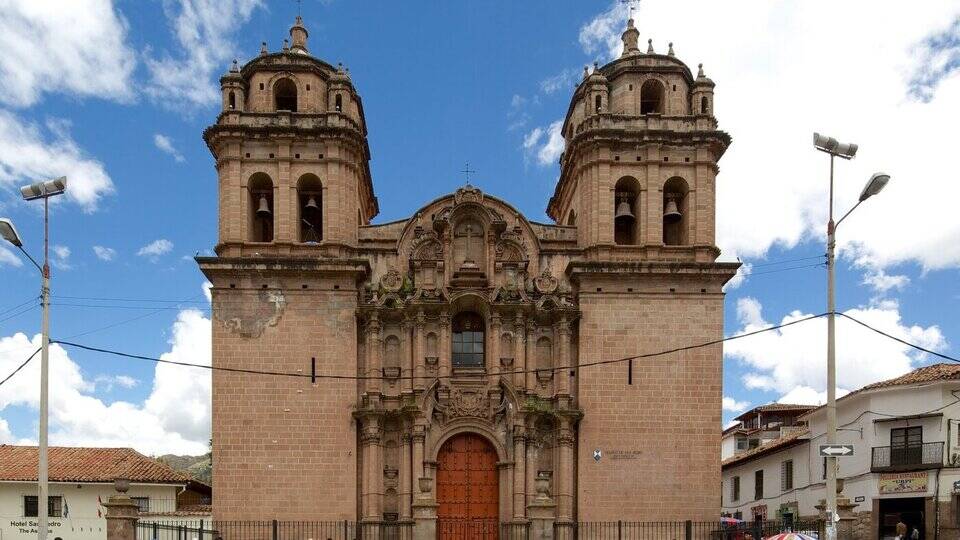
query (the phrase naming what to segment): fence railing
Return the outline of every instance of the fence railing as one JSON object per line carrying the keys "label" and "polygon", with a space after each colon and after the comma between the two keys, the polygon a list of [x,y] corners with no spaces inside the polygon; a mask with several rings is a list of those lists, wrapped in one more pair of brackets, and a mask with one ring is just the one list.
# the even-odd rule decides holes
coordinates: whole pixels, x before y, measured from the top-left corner
{"label": "fence railing", "polygon": [[873,447],[871,472],[885,472],[911,470],[919,470],[939,467],[943,465],[943,442],[932,442],[928,443],[895,446]]}
{"label": "fence railing", "polygon": [[[413,540],[414,524],[410,522],[297,521],[274,521],[216,521],[211,528],[200,521],[198,525],[143,522],[137,524],[136,540]],[[553,531],[554,540],[744,540],[750,536],[757,540],[782,532],[800,532],[822,538],[823,522],[818,520],[787,520],[779,521],[745,522],[729,525],[716,521],[704,522],[684,521],[640,522],[620,521],[555,523]],[[437,539],[504,540],[530,540],[532,536],[530,523],[499,523],[496,519],[466,520],[438,519],[437,524]]]}
{"label": "fence railing", "polygon": [[[213,524],[219,536],[212,540],[413,540],[413,522],[364,522],[342,521],[274,521],[215,521]],[[181,540],[160,538],[159,540]],[[137,540],[151,540],[138,538]]]}

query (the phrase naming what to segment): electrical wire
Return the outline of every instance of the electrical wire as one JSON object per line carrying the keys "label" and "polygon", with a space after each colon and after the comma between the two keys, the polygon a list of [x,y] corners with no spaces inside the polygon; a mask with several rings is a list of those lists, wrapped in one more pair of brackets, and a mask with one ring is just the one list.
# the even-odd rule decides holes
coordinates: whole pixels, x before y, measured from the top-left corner
{"label": "electrical wire", "polygon": [[182,303],[201,303],[206,301],[200,300],[194,300],[195,296],[188,299],[173,300],[161,299],[131,298],[103,297],[81,296],[51,295],[51,298],[56,299],[78,300],[122,302],[166,303],[171,303],[175,304]]}
{"label": "electrical wire", "polygon": [[960,359],[925,348],[892,335],[869,325],[843,312],[835,312],[836,314],[852,321],[876,333],[915,349],[950,361],[960,363]]}
{"label": "electrical wire", "polygon": [[[51,306],[64,307],[98,308],[109,309],[145,310],[149,310],[153,309],[160,310],[178,310],[185,309],[181,306],[145,306],[123,305],[93,304],[61,303],[51,303]],[[190,306],[190,309],[202,309],[196,306]],[[205,306],[203,309],[207,309]]]}
{"label": "electrical wire", "polygon": [[[553,372],[565,370],[576,370],[589,367],[622,363],[637,359],[649,358],[711,346],[738,339],[744,338],[794,325],[825,316],[826,313],[810,316],[785,323],[702,343],[621,358],[595,361],[573,365],[559,366],[547,368],[500,370],[489,375],[502,375]],[[50,342],[85,350],[129,358],[188,367],[195,367],[209,370],[249,374],[301,378],[343,380],[381,380],[383,376],[368,376],[324,374],[308,374],[300,372],[281,372],[196,364],[188,362],[175,361],[134,354],[108,349],[89,346],[64,340],[57,340]],[[452,378],[452,375],[432,376],[401,375],[395,378],[401,380]]]}
{"label": "electrical wire", "polygon": [[[153,311],[133,317],[108,324],[104,326],[81,332],[67,336],[63,339],[72,339],[96,333],[121,326],[133,322],[144,319],[167,310],[164,308],[155,308]],[[193,302],[191,301],[204,293],[200,293],[187,300]]]}
{"label": "electrical wire", "polygon": [[12,314],[2,319],[0,319],[0,323],[4,322],[31,311],[38,308],[39,304],[28,307],[18,312]]}
{"label": "electrical wire", "polygon": [[35,296],[21,303],[6,309],[2,311],[0,311],[0,315],[3,315],[11,311],[13,311],[26,305],[30,303],[39,301],[40,296]]}
{"label": "electrical wire", "polygon": [[743,274],[746,278],[768,274],[780,273],[780,272],[819,267],[824,267],[826,263],[817,263],[815,264],[811,264],[777,269],[760,272],[750,272]]}
{"label": "electrical wire", "polygon": [[798,258],[781,260],[762,263],[752,263],[745,261],[739,261],[751,266],[755,268],[760,267],[772,266],[791,263],[796,262],[812,260],[817,259],[825,259],[825,255],[820,255],[816,256],[804,257]]}
{"label": "electrical wire", "polygon": [[8,375],[0,382],[0,387],[4,384],[9,380],[32,360],[36,355],[36,354],[42,350],[42,348],[38,348],[23,362],[13,371]]}

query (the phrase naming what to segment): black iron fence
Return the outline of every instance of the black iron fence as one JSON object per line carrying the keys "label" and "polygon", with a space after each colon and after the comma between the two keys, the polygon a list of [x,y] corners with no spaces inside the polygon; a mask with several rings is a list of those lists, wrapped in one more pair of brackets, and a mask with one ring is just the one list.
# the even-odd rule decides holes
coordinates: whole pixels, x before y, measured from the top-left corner
{"label": "black iron fence", "polygon": [[[414,524],[409,522],[297,521],[216,521],[212,528],[202,522],[157,523],[151,522],[138,522],[136,540],[413,540]],[[554,540],[751,540],[758,540],[783,532],[801,532],[816,538],[823,538],[823,522],[818,520],[802,520],[745,522],[723,525],[719,520],[707,522],[682,521],[646,522],[616,521],[555,523],[552,531]],[[535,534],[530,523],[501,523],[494,519],[468,520],[451,520],[439,519],[436,524],[438,540],[531,540]]]}

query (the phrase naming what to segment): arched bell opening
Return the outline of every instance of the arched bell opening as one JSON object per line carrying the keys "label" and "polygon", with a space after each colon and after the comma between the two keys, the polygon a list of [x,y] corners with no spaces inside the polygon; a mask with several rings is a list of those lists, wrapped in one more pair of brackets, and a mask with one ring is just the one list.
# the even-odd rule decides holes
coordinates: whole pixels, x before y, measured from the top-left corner
{"label": "arched bell opening", "polygon": [[275,104],[275,110],[280,111],[286,111],[297,112],[297,87],[293,80],[286,78],[280,78],[274,85],[273,89]]}
{"label": "arched bell opening", "polygon": [[249,240],[253,242],[272,242],[274,237],[274,206],[273,183],[270,177],[264,173],[256,173],[248,180],[249,206],[250,211],[248,222]]}
{"label": "arched bell opening", "polygon": [[322,184],[319,178],[312,174],[307,174],[300,177],[297,184],[298,218],[299,241],[305,243],[319,243],[323,238],[323,197]]}
{"label": "arched bell opening", "polygon": [[577,215],[575,210],[571,209],[568,215],[566,223],[567,226],[576,226],[577,222]]}
{"label": "arched bell opening", "polygon": [[709,100],[707,96],[702,96],[701,99],[700,113],[703,114],[709,114]]}
{"label": "arched bell opening", "polygon": [[649,79],[642,84],[640,94],[640,114],[644,115],[649,114],[663,114],[664,88],[660,82],[654,79]]}
{"label": "arched bell opening", "polygon": [[688,232],[688,197],[689,189],[685,180],[679,177],[673,177],[664,184],[663,191],[663,245],[685,245],[689,243]]}
{"label": "arched bell opening", "polygon": [[639,237],[639,221],[637,213],[639,192],[639,183],[633,177],[623,177],[616,183],[614,191],[614,240],[617,245],[637,245]]}

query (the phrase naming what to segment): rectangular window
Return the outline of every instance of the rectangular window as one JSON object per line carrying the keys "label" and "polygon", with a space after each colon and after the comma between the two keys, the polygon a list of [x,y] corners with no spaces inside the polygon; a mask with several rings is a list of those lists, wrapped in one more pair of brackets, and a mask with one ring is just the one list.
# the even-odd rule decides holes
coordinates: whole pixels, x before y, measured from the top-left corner
{"label": "rectangular window", "polygon": [[914,427],[890,429],[890,465],[910,465],[922,463],[922,426],[914,426]]}
{"label": "rectangular window", "polygon": [[138,507],[138,512],[145,513],[150,511],[149,497],[131,497],[131,499]]}
{"label": "rectangular window", "polygon": [[793,460],[787,460],[782,462],[781,467],[781,492],[785,492],[793,489],[794,481],[793,464]]}
{"label": "rectangular window", "polygon": [[[24,517],[38,517],[39,500],[37,496],[24,496]],[[48,496],[48,517],[62,517],[62,497],[58,496]]]}
{"label": "rectangular window", "polygon": [[763,498],[763,471],[762,469],[755,472],[755,500],[759,500]]}
{"label": "rectangular window", "polygon": [[740,476],[736,476],[732,478],[731,489],[731,501],[739,501],[740,497]]}

